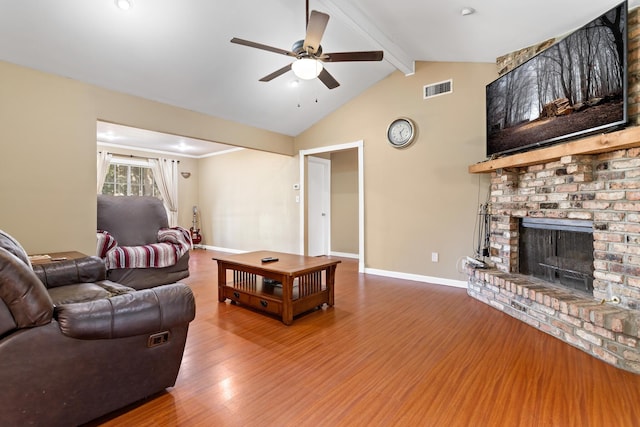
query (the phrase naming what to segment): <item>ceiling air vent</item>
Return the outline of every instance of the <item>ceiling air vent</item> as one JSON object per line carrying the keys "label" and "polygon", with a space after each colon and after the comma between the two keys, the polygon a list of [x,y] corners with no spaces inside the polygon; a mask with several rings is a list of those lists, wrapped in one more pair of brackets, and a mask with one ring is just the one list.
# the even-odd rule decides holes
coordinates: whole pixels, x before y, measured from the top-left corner
{"label": "ceiling air vent", "polygon": [[454,92],[453,91],[453,83],[452,78],[448,80],[424,86],[424,99],[426,99]]}

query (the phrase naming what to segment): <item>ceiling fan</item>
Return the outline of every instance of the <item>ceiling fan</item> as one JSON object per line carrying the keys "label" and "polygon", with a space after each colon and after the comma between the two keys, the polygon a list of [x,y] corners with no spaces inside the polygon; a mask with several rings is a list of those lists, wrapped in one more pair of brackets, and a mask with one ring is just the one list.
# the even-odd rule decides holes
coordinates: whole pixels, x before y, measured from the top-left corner
{"label": "ceiling fan", "polygon": [[327,88],[334,89],[340,85],[337,81],[324,67],[321,63],[330,62],[375,61],[381,61],[383,57],[383,51],[371,51],[324,53],[320,43],[329,19],[329,15],[313,10],[309,15],[309,1],[306,0],[306,34],[304,40],[299,40],[294,43],[290,51],[233,37],[230,42],[297,58],[294,62],[264,77],[260,81],[267,82],[291,70],[301,79],[312,79],[318,77]]}

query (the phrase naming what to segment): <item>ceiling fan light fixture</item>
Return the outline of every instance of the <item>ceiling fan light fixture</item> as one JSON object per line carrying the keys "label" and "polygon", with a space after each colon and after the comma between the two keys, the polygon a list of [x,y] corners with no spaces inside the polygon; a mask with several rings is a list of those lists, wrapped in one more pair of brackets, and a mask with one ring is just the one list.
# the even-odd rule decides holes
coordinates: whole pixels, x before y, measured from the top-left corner
{"label": "ceiling fan light fixture", "polygon": [[323,66],[321,62],[315,59],[309,58],[301,58],[294,62],[291,66],[294,73],[298,78],[306,80],[310,80],[316,78],[323,71]]}

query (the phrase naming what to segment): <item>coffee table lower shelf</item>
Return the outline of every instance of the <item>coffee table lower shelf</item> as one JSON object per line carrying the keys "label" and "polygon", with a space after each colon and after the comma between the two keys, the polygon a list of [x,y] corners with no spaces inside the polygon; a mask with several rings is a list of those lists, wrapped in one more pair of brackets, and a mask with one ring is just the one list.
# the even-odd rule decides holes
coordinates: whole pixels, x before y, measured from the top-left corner
{"label": "coffee table lower shelf", "polygon": [[[284,312],[283,308],[284,304],[282,299],[266,293],[258,292],[252,292],[234,287],[234,284],[231,283],[223,288],[223,297],[230,300],[253,308],[279,316],[282,316]],[[291,301],[293,317],[311,310],[320,307],[325,303],[329,305],[329,297],[327,289],[313,294],[301,299],[294,299]]]}

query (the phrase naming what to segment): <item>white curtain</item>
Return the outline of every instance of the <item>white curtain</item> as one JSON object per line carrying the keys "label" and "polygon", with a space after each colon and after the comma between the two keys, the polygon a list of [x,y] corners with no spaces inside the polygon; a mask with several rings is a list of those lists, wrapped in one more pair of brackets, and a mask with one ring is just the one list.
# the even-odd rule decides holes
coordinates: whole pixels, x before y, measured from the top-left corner
{"label": "white curtain", "polygon": [[110,164],[112,156],[111,154],[105,151],[99,151],[97,154],[97,194],[101,194],[105,181],[106,177]]}
{"label": "white curtain", "polygon": [[174,160],[162,159],[150,159],[149,162],[151,166],[157,186],[164,200],[164,205],[168,215],[169,225],[171,227],[177,226],[178,210],[178,162]]}

